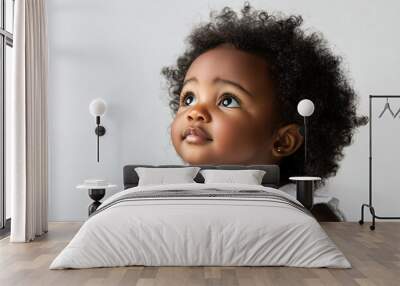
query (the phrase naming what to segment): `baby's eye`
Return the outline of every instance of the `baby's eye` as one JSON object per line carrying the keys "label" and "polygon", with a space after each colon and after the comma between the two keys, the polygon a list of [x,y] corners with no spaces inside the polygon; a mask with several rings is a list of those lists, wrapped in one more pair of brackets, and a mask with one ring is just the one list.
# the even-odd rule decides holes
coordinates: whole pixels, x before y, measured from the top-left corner
{"label": "baby's eye", "polygon": [[227,95],[228,95],[223,98],[220,103],[221,104],[225,107],[234,108],[240,107],[239,101],[233,96],[229,93],[224,93]]}
{"label": "baby's eye", "polygon": [[192,105],[195,101],[196,98],[194,96],[192,92],[188,92],[184,94],[181,98],[181,105],[188,106]]}

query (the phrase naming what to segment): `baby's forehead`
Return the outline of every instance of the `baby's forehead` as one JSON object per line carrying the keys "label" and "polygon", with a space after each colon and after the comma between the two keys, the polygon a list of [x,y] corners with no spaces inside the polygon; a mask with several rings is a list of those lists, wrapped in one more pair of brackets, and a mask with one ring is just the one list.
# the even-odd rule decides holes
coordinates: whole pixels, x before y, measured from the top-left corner
{"label": "baby's forehead", "polygon": [[186,73],[185,80],[196,77],[199,83],[206,82],[212,83],[215,78],[223,78],[235,81],[241,81],[245,80],[250,83],[256,79],[260,79],[264,80],[268,75],[268,70],[266,60],[256,55],[234,48],[225,46],[221,46],[209,50],[199,55],[192,63]]}
{"label": "baby's forehead", "polygon": [[219,46],[209,50],[199,55],[192,63],[187,71],[187,75],[189,75],[206,71],[212,74],[221,72],[234,75],[238,74],[242,75],[246,73],[251,73],[263,70],[267,68],[266,60],[261,57],[254,54],[231,47]]}
{"label": "baby's forehead", "polygon": [[271,86],[270,78],[268,75],[268,69],[266,60],[259,56],[231,47],[224,46],[208,50],[197,57],[192,63],[186,73],[184,81],[188,85],[219,85],[224,82],[218,81],[218,79],[222,79],[234,82],[246,87],[255,93],[258,92],[263,92]]}

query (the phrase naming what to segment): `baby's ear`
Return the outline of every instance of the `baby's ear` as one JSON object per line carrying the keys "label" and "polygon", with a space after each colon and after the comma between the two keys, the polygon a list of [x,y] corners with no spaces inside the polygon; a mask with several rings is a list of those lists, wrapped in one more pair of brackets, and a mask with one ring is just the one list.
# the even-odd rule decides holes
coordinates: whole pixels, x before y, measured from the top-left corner
{"label": "baby's ear", "polygon": [[272,152],[273,156],[279,158],[283,157],[288,156],[296,152],[303,143],[304,139],[304,135],[301,133],[304,133],[303,128],[297,124],[290,124],[279,128],[277,136],[273,145]]}

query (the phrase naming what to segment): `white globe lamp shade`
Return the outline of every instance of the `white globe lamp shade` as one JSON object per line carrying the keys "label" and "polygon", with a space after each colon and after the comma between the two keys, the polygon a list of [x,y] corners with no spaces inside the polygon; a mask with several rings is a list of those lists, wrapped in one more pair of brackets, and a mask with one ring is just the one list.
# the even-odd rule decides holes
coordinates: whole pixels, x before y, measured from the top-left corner
{"label": "white globe lamp shade", "polygon": [[97,99],[92,100],[89,106],[89,110],[92,115],[96,117],[97,116],[103,116],[106,111],[107,107],[106,102],[102,99],[101,98],[97,98]]}
{"label": "white globe lamp shade", "polygon": [[304,99],[299,102],[297,107],[298,113],[304,117],[310,116],[313,114],[314,110],[314,105],[312,101],[308,99]]}

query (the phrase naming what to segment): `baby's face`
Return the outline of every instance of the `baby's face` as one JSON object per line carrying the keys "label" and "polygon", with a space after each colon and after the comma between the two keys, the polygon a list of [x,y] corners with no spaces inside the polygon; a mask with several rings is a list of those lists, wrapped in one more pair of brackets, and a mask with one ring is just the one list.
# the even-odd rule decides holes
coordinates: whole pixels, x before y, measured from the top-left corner
{"label": "baby's face", "polygon": [[273,99],[272,84],[269,78],[266,61],[255,55],[238,50],[225,44],[202,54],[194,61],[187,72],[180,97],[180,105],[171,126],[171,138],[176,151],[183,160],[190,164],[272,164],[271,150],[273,143],[272,137],[273,119]]}

